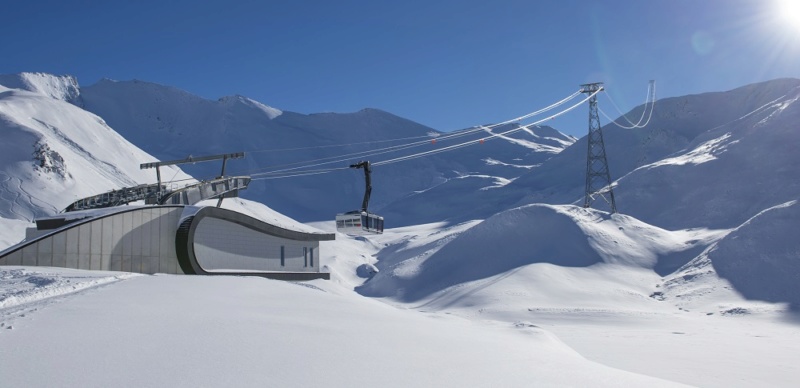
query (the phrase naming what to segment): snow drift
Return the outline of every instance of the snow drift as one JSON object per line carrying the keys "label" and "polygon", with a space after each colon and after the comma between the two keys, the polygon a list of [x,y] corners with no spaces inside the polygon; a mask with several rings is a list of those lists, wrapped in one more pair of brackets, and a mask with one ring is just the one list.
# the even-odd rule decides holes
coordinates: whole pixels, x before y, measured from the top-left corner
{"label": "snow drift", "polygon": [[567,205],[555,205],[533,204],[499,213],[456,236],[434,253],[424,252],[424,257],[408,258],[416,264],[412,271],[405,264],[383,269],[378,261],[379,273],[358,290],[368,296],[395,296],[405,301],[418,300],[449,287],[480,279],[490,278],[534,263],[548,263],[563,267],[586,267],[599,263],[604,263],[656,270],[668,273],[687,262],[719,237],[719,232],[703,230],[670,232],[647,224],[627,216]]}

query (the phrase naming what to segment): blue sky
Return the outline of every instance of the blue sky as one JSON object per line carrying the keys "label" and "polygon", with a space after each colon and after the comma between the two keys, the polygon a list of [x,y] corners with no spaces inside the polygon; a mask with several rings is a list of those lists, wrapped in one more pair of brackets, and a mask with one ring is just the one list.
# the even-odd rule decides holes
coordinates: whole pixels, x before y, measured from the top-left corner
{"label": "blue sky", "polygon": [[[608,95],[625,111],[645,101],[648,80],[656,79],[659,98],[712,91],[722,91],[755,82],[784,77],[800,78],[800,13],[779,7],[779,0],[527,1],[418,0],[391,1],[31,1],[12,1],[3,6],[3,20],[0,24],[0,73],[41,72],[75,75],[84,87],[104,77],[119,80],[138,79],[177,87],[209,99],[238,93],[280,109],[304,113],[356,111],[366,107],[381,109],[444,131],[501,121],[544,107],[574,92],[582,82],[605,82]],[[580,137],[586,133],[588,108],[581,108],[550,124],[563,131]],[[608,114],[616,111],[603,96],[599,104]]]}

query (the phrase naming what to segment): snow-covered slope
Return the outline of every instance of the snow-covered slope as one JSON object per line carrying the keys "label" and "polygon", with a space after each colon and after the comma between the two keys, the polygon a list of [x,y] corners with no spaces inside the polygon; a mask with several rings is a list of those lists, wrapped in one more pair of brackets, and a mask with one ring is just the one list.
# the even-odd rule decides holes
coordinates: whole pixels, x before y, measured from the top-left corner
{"label": "snow-covered slope", "polygon": [[[308,115],[278,110],[241,96],[224,97],[216,101],[209,101],[174,88],[140,81],[103,81],[80,89],[85,109],[99,115],[133,143],[162,159],[176,159],[192,155],[245,151],[248,157],[229,163],[229,171],[254,175],[255,180],[243,197],[259,201],[298,220],[313,221],[332,219],[336,213],[359,208],[364,188],[363,172],[347,169],[348,165],[366,159],[375,162],[471,140],[477,141],[488,134],[481,133],[445,140],[439,132],[380,110],[368,109],[352,113],[321,113]],[[551,128],[543,127],[511,137],[426,158],[373,167],[373,191],[369,209],[377,211],[401,199],[414,205],[422,205],[429,199],[413,195],[463,175],[485,176],[488,182],[514,178],[563,149],[576,140]],[[294,169],[302,166],[309,169],[345,168],[326,174],[271,180],[257,180],[266,176],[257,174],[280,169]],[[219,165],[203,164],[184,168],[197,177],[218,175]],[[364,152],[394,146],[404,146],[398,150],[387,150],[369,157],[364,157]],[[469,190],[477,190],[492,183],[475,185]],[[400,226],[390,220],[388,225]],[[436,144],[429,142],[438,136]],[[403,145],[419,142],[409,147]]]}
{"label": "snow-covered slope", "polygon": [[[795,124],[800,116],[800,79],[781,79],[742,87],[729,91],[662,99],[656,102],[652,120],[646,128],[631,130],[609,124],[602,129],[612,180],[616,180],[615,193],[618,210],[648,223],[669,229],[696,227],[733,228],[765,209],[799,197],[800,188],[795,177],[800,175],[800,161],[794,151],[800,144]],[[475,205],[466,218],[485,218],[499,211],[530,203],[583,204],[587,140],[585,136],[569,147],[507,185],[496,190],[464,193],[460,200]],[[639,117],[644,107],[640,106],[629,113],[629,117]],[[602,201],[596,201],[596,208],[605,209]]]}
{"label": "snow-covered slope", "polygon": [[725,233],[705,230],[671,232],[646,224],[627,216],[566,205],[551,205],[535,204],[501,212],[474,226],[447,242],[434,252],[424,251],[415,256],[407,257],[402,261],[390,260],[392,266],[385,266],[382,260],[376,264],[380,272],[359,290],[369,296],[393,296],[405,301],[414,301],[425,298],[448,287],[510,273],[522,267],[537,263],[547,263],[562,267],[587,267],[600,263],[612,264],[651,270],[668,274],[689,261]]}
{"label": "snow-covered slope", "polygon": [[[38,92],[0,87],[0,133],[2,137],[0,144],[0,218],[4,219],[3,225],[18,225],[11,228],[14,237],[3,238],[4,246],[21,239],[23,230],[15,220],[30,222],[35,218],[56,213],[77,199],[114,189],[145,183],[155,183],[156,177],[152,171],[139,169],[139,163],[154,161],[154,157],[142,151],[123,138],[106,124],[103,119],[54,96],[65,97],[59,94],[65,84],[49,79],[37,84]],[[166,176],[184,179],[191,178],[176,168],[168,167],[161,172]]]}
{"label": "snow-covered slope", "polygon": [[0,299],[5,285],[14,292],[20,291],[0,319],[0,373],[8,386],[48,386],[56,382],[64,386],[183,386],[382,387],[432,386],[439,387],[490,386],[516,387],[543,386],[676,386],[680,384],[608,367],[585,359],[545,331],[527,324],[483,324],[452,317],[437,317],[396,309],[365,298],[332,294],[324,290],[326,283],[296,284],[257,278],[168,276],[121,276],[99,272],[89,273],[65,270],[33,272],[13,268],[0,271]]}
{"label": "snow-covered slope", "polygon": [[[798,222],[793,201],[800,197],[798,157],[793,151],[800,141],[795,128],[799,80],[778,80],[731,91],[663,100],[657,103],[653,122],[644,130],[625,130],[606,126],[606,145],[612,170],[619,165],[624,175],[615,191],[620,214],[613,215],[566,205],[542,205],[535,202],[582,202],[586,138],[507,185],[474,193],[449,192],[423,210],[436,214],[435,206],[448,206],[452,200],[464,208],[471,203],[474,209],[450,221],[487,218],[456,236],[428,243],[429,249],[417,251],[391,250],[376,252],[378,273],[358,289],[365,295],[389,298],[397,302],[421,304],[429,308],[455,305],[490,310],[506,303],[496,295],[517,292],[493,286],[502,283],[515,284],[525,278],[532,282],[524,292],[547,304],[563,304],[557,293],[571,295],[570,302],[588,300],[591,305],[610,288],[637,286],[633,300],[655,295],[688,307],[675,296],[681,295],[717,314],[758,300],[781,304],[785,307],[759,305],[761,310],[778,311],[796,308],[800,277],[796,267],[800,257],[794,235]],[[662,276],[667,276],[673,292],[658,289]],[[581,279],[590,279],[601,286],[583,287]],[[726,302],[719,304],[714,294]],[[557,279],[556,285],[544,279]]]}
{"label": "snow-covered slope", "polygon": [[[791,304],[799,292],[796,267],[797,247],[787,237],[796,221],[789,204],[766,212],[747,224],[756,228],[759,217],[775,226],[742,241],[746,226],[731,230],[692,229],[669,231],[642,223],[628,216],[565,205],[531,205],[503,212],[487,219],[457,225],[435,224],[396,229],[368,240],[376,246],[371,257],[365,259],[377,269],[357,291],[397,306],[433,314],[454,315],[478,321],[527,322],[553,332],[587,358],[628,370],[699,386],[792,386],[797,367],[788,355],[800,350],[796,328],[797,317]],[[717,263],[727,263],[727,280],[716,275]],[[733,242],[737,245],[722,254],[720,248]],[[669,273],[688,260],[692,260],[677,273]],[[750,255],[760,255],[761,260],[749,260]],[[747,246],[739,256],[737,246]],[[765,355],[754,360],[752,353]]]}
{"label": "snow-covered slope", "polygon": [[[794,150],[800,148],[800,139],[796,124],[800,118],[800,81],[786,81],[779,90],[776,85],[766,84],[762,87],[775,89],[774,93],[763,97],[767,102],[756,100],[740,108],[740,118],[712,127],[701,133],[681,151],[661,160],[643,165],[619,180],[618,199],[627,213],[645,221],[668,228],[680,228],[702,226],[717,228],[729,228],[736,227],[764,210],[800,197],[800,183],[797,179],[800,174],[800,159]],[[709,96],[709,98],[725,98],[725,96]],[[738,93],[748,92],[750,88],[746,88]]]}
{"label": "snow-covered slope", "polygon": [[15,89],[26,90],[52,98],[69,102],[79,106],[81,105],[80,91],[78,82],[76,78],[68,75],[60,76],[43,73],[26,73],[15,74],[0,74],[0,84],[8,88]]}
{"label": "snow-covered slope", "polygon": [[[800,220],[800,205],[794,200],[763,211],[736,228],[698,257],[667,278],[664,295],[675,300],[688,308],[694,308],[720,305],[734,307],[730,305],[732,290],[748,299],[788,304],[791,309],[800,310],[800,287],[797,282],[800,277],[800,241],[796,237],[798,224]],[[747,308],[739,306],[734,312],[741,314],[751,313]]]}
{"label": "snow-covered slope", "polygon": [[[583,195],[586,138],[575,143],[552,128],[540,127],[508,139],[476,143],[487,134],[463,136],[477,144],[454,152],[373,168],[373,203],[388,219],[385,235],[354,238],[339,234],[336,241],[321,242],[321,264],[333,279],[300,287],[252,278],[184,279],[167,276],[135,277],[11,268],[0,274],[0,349],[26,349],[0,370],[10,381],[33,385],[27,360],[65,359],[105,363],[108,346],[126,350],[116,355],[128,366],[165,365],[190,353],[189,364],[204,367],[198,381],[217,381],[207,370],[234,369],[223,383],[256,382],[267,364],[273,382],[313,385],[324,375],[329,385],[469,385],[487,375],[491,385],[649,385],[663,383],[601,367],[575,355],[570,348],[592,361],[638,373],[701,386],[791,386],[800,371],[792,358],[800,349],[796,327],[799,285],[797,158],[798,80],[778,80],[725,92],[659,100],[650,126],[639,130],[603,128],[620,215],[576,207]],[[0,208],[1,243],[36,215],[58,210],[64,195],[76,197],[156,178],[136,166],[150,157],[122,140],[105,122],[170,158],[245,150],[249,158],[228,162],[228,172],[257,172],[267,166],[347,154],[338,164],[356,162],[365,145],[383,146],[423,140],[407,153],[449,145],[442,134],[381,111],[307,115],[281,111],[237,95],[211,102],[176,89],[139,81],[103,81],[73,96],[70,78],[31,74],[0,78],[16,88],[0,88],[0,128],[3,132]],[[255,182],[266,205],[231,199],[224,206],[282,225],[297,224],[282,214],[328,220],[335,212],[358,207],[363,191],[363,172],[345,169],[326,175]],[[110,373],[73,374],[71,368],[53,368],[39,379],[101,385],[120,376]],[[190,369],[160,369],[153,381],[162,385],[181,385]],[[116,333],[139,330],[166,340],[150,347]],[[218,165],[199,168],[202,174],[218,175]],[[314,227],[334,232],[332,221],[314,223]],[[202,335],[215,337],[212,343],[192,345]],[[308,353],[318,355],[320,363],[304,365]],[[47,331],[57,321],[68,335]],[[163,343],[175,344],[181,355],[164,348]],[[401,307],[395,310],[364,295]],[[186,336],[175,337],[174,327],[182,327]],[[79,108],[101,112],[102,119]]]}

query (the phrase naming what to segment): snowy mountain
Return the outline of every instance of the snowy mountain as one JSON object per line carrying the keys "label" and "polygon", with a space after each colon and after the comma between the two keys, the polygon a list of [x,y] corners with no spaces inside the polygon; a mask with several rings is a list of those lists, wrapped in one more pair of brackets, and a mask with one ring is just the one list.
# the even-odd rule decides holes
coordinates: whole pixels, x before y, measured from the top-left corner
{"label": "snowy mountain", "polygon": [[[405,301],[418,301],[452,286],[494,277],[537,263],[547,263],[561,267],[589,267],[601,263],[619,265],[651,270],[666,275],[677,269],[675,262],[685,263],[697,256],[704,247],[720,238],[723,233],[705,230],[671,232],[644,223],[631,217],[572,206],[533,204],[499,213],[460,233],[434,252],[427,252],[423,257],[409,258],[400,261],[401,265],[385,266],[397,259],[378,260],[379,273],[364,286],[362,292],[371,296],[396,296]],[[399,290],[404,290],[401,295],[394,295]]]}
{"label": "snowy mountain", "polygon": [[[162,338],[173,338],[166,327],[181,326],[224,340],[212,349],[239,343],[220,368],[238,368],[263,354],[236,340],[255,336],[278,349],[296,359],[319,350],[326,366],[311,373],[283,360],[272,359],[261,364],[307,376],[311,385],[323,376],[336,375],[333,386],[364,385],[392,375],[388,385],[467,384],[471,375],[456,367],[442,378],[443,358],[478,371],[513,386],[574,384],[638,386],[664,383],[627,372],[701,386],[792,386],[798,371],[792,356],[800,350],[795,313],[800,305],[800,242],[795,236],[798,224],[798,103],[800,80],[782,79],[721,92],[659,100],[648,127],[630,131],[608,123],[603,129],[619,214],[579,207],[583,200],[586,139],[576,140],[545,126],[479,144],[488,134],[464,130],[449,143],[444,134],[373,108],[350,114],[301,114],[283,111],[238,95],[211,102],[174,88],[138,81],[104,81],[81,89],[73,78],[31,73],[0,77],[1,156],[0,244],[10,245],[32,217],[57,211],[76,198],[120,186],[155,181],[152,172],[137,169],[142,161],[238,151],[248,151],[247,159],[230,161],[227,172],[258,173],[269,167],[336,156],[341,171],[303,177],[256,181],[250,195],[267,204],[226,200],[226,206],[278,224],[321,219],[311,226],[333,232],[332,214],[358,207],[363,193],[363,172],[345,168],[363,150],[420,141],[412,148],[376,156],[377,161],[469,140],[476,144],[450,152],[373,168],[373,206],[388,218],[384,235],[354,238],[343,235],[321,247],[323,270],[332,273],[330,282],[317,281],[298,287],[249,280],[243,292],[237,279],[175,279],[167,276],[137,277],[115,274],[76,275],[71,271],[13,268],[0,271],[0,330],[0,344],[26,348],[23,359],[67,359],[69,354],[43,344],[82,345],[91,360],[109,343],[126,350],[136,346],[102,326],[119,328],[114,307],[122,299],[140,307],[125,317],[124,331],[146,326]],[[189,306],[200,292],[211,303],[198,321],[216,323],[194,327],[185,311],[168,306]],[[38,342],[30,336],[64,319],[75,333]],[[54,376],[82,385],[102,384],[107,374]],[[165,363],[174,356],[133,351],[133,365],[143,369],[153,357]],[[15,381],[25,381],[24,364],[20,361],[0,369]],[[199,178],[218,175],[219,165],[187,167]],[[79,328],[97,323],[100,342],[79,333]],[[211,356],[199,350],[191,355],[192,365],[207,365]],[[176,374],[163,370],[154,381],[174,385]],[[573,372],[550,375],[542,364]],[[504,369],[522,361],[532,369]],[[496,342],[491,347],[479,340],[486,334]],[[188,177],[176,169],[163,176]],[[639,118],[643,105],[627,114]],[[313,342],[297,333],[313,332]],[[415,353],[431,356],[418,363]],[[410,369],[414,378],[402,380]],[[373,353],[384,348],[398,352]]]}
{"label": "snowy mountain", "polygon": [[[350,114],[327,113],[308,115],[280,111],[242,96],[225,97],[215,101],[209,101],[174,88],[139,81],[119,82],[104,80],[90,87],[80,88],[75,77],[33,73],[0,76],[4,91],[2,97],[7,132],[2,146],[9,149],[4,166],[5,201],[0,213],[14,237],[3,237],[5,247],[16,241],[24,228],[15,219],[27,221],[59,211],[76,199],[117,188],[155,181],[153,172],[138,170],[138,164],[156,159],[121,138],[113,129],[124,128],[125,137],[149,148],[163,159],[246,150],[248,158],[229,162],[228,172],[254,174],[255,180],[245,194],[258,199],[284,214],[301,219],[331,219],[335,213],[358,208],[364,189],[362,172],[345,168],[362,157],[359,153],[381,147],[403,145],[411,138],[423,140],[399,151],[381,153],[378,157],[387,158],[462,141],[477,141],[489,135],[482,132],[466,131],[447,136],[456,139],[449,141],[434,130],[378,110],[368,109]],[[507,182],[565,148],[575,140],[551,128],[540,127],[517,135],[437,156],[374,168],[371,210],[433,188],[452,187],[462,190],[466,187],[452,184],[470,180],[476,183],[468,190],[478,190]],[[275,166],[306,162],[311,159],[336,160],[333,166],[345,170],[327,174],[276,180],[259,180],[258,174]],[[184,165],[202,178],[219,175],[219,165],[209,164]],[[182,181],[188,177],[175,168],[162,171],[165,181]],[[432,139],[439,139],[438,146],[428,142]],[[86,109],[102,113],[97,117]],[[23,150],[30,146],[30,156]]]}
{"label": "snowy mountain", "polygon": [[[0,144],[0,176],[2,188],[0,206],[0,218],[28,221],[58,212],[77,199],[119,188],[155,182],[156,178],[152,171],[140,170],[138,164],[156,159],[152,156],[137,148],[108,126],[103,119],[62,99],[75,97],[74,78],[26,74],[16,79],[23,81],[35,91],[8,88],[0,85],[0,130],[3,140]],[[178,169],[170,167],[163,174],[180,179],[191,178]],[[5,82],[9,77],[5,76],[1,81]]]}
{"label": "snowy mountain", "polygon": [[[657,101],[652,121],[646,128],[638,130],[623,129],[611,124],[604,127],[604,135],[612,178],[617,181],[615,192],[619,211],[651,224],[670,229],[696,227],[733,228],[766,209],[797,198],[800,192],[796,178],[800,173],[796,155],[788,150],[800,144],[795,124],[800,113],[800,80],[784,79],[744,87],[729,91],[665,99]],[[525,193],[519,202],[575,203],[581,201],[584,183],[576,179],[553,188],[553,175],[572,176],[584,169],[586,142],[585,137],[564,153],[557,155],[538,170],[517,180],[509,189]],[[642,112],[640,107],[631,112],[630,117]]]}
{"label": "snowy mountain", "polygon": [[[730,302],[734,291],[748,299],[766,301],[776,303],[788,303],[793,310],[800,310],[800,289],[797,285],[800,272],[800,242],[796,237],[800,217],[798,201],[794,200],[762,211],[733,230],[675,273],[669,275],[665,282],[665,295],[670,296],[689,308],[693,308],[699,303],[714,301]],[[748,313],[747,309],[742,309],[739,313]]]}
{"label": "snowy mountain", "polygon": [[[222,97],[217,101],[206,100],[175,88],[139,81],[120,82],[105,80],[80,89],[83,108],[100,116],[130,141],[161,159],[177,159],[192,155],[245,151],[248,157],[230,163],[230,173],[254,174],[255,180],[243,196],[263,203],[298,220],[315,221],[332,219],[336,213],[356,209],[360,206],[364,188],[363,172],[345,168],[365,158],[376,162],[469,140],[477,141],[488,134],[467,132],[464,136],[454,133],[452,140],[446,140],[435,130],[379,110],[369,109],[347,114],[325,113],[307,115],[279,110],[241,96]],[[468,147],[432,157],[373,167],[373,191],[369,209],[378,211],[392,203],[460,177],[471,176],[479,181],[472,190],[511,180],[572,144],[576,140],[551,128],[541,127],[503,139],[488,141],[480,146]],[[342,168],[342,171],[281,179],[258,180],[270,177],[258,173],[308,166],[300,170]],[[218,165],[185,166],[187,171],[200,178],[218,175]],[[394,146],[401,148],[366,157],[362,153]],[[403,225],[390,221],[389,226]],[[415,146],[403,146],[415,141]],[[425,206],[421,201],[413,205]]]}
{"label": "snowy mountain", "polygon": [[[465,215],[451,219],[454,223],[472,219],[487,219],[435,252],[427,252],[424,260],[412,255],[414,279],[425,287],[402,285],[407,280],[407,263],[399,266],[400,276],[389,263],[363,291],[369,295],[386,295],[384,291],[440,289],[471,280],[486,279],[543,262],[569,267],[583,267],[620,261],[608,255],[634,255],[637,261],[664,277],[681,268],[673,277],[680,280],[685,273],[701,267],[706,275],[689,281],[693,287],[734,290],[751,299],[788,303],[794,308],[798,307],[800,242],[790,235],[796,230],[800,219],[792,216],[799,193],[800,164],[794,151],[800,147],[796,126],[800,113],[800,80],[786,79],[742,87],[732,91],[658,100],[652,121],[645,129],[629,130],[606,124],[603,132],[611,171],[616,180],[615,192],[620,215],[644,224],[633,227],[635,238],[629,235],[633,226],[620,223],[609,231],[601,232],[586,228],[595,222],[573,216],[578,211],[568,206],[554,208],[528,205],[534,203],[579,204],[583,202],[586,137],[512,182],[497,189],[465,193],[458,197]],[[704,285],[718,276],[726,280],[724,286]],[[638,118],[644,107],[638,107],[628,115]],[[491,264],[481,261],[491,257],[506,258]],[[429,209],[419,213],[404,215],[409,218],[436,211]],[[606,239],[615,244],[598,246],[594,242]],[[447,268],[453,273],[445,277],[438,268]],[[595,214],[592,218],[603,219],[609,217]],[[417,222],[431,222],[436,219],[422,219]],[[664,231],[643,233],[654,228]],[[653,249],[654,240],[662,247]],[[383,213],[393,215],[391,207]]]}
{"label": "snowy mountain", "polygon": [[[602,129],[619,212],[667,229],[679,229],[692,227],[733,228],[766,209],[797,198],[800,192],[796,178],[800,173],[796,155],[790,151],[800,145],[795,124],[800,114],[800,80],[782,79],[743,87],[730,91],[663,99],[656,102],[652,120],[646,128],[631,130],[608,124]],[[466,191],[459,195],[459,209],[425,209],[419,212],[389,206],[383,211],[384,215],[399,217],[401,225],[417,222],[432,222],[446,218],[459,222],[470,219],[482,219],[504,210],[532,203],[582,204],[584,198],[587,141],[585,137],[508,184],[492,190]],[[641,106],[628,113],[628,117],[639,117],[645,107]],[[605,209],[602,200],[594,203],[601,209]]]}
{"label": "snowy mountain", "polygon": [[80,96],[79,84],[76,78],[68,75],[64,76],[55,76],[43,73],[22,73],[18,74],[0,74],[0,84],[7,88],[25,90],[56,99],[66,101],[81,106],[82,104]]}

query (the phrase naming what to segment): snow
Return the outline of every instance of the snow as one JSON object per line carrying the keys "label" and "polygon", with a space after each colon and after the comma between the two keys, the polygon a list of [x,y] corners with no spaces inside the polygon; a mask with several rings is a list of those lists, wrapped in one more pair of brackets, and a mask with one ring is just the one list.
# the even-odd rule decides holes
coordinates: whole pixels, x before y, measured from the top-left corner
{"label": "snow", "polygon": [[123,273],[98,271],[80,271],[64,269],[57,269],[54,276],[45,271],[30,271],[22,267],[9,267],[0,271],[0,308],[10,312],[32,304],[47,302],[52,298],[60,297],[128,278],[140,275]]}
{"label": "snow", "polygon": [[24,238],[26,229],[29,227],[33,227],[36,225],[24,220],[0,218],[0,244],[0,251],[19,242]]}
{"label": "snow", "polygon": [[710,140],[701,144],[696,148],[684,154],[675,157],[662,159],[661,161],[652,164],[647,167],[655,167],[667,165],[681,166],[687,164],[693,164],[695,165],[708,162],[717,159],[714,155],[725,151],[724,145],[731,136],[730,132],[716,139]]}
{"label": "snow", "polygon": [[75,77],[67,75],[59,76],[43,73],[34,73],[26,72],[18,74],[0,74],[0,84],[8,88],[25,90],[56,99],[78,104],[80,104],[80,94],[78,82]]}
{"label": "snow", "polygon": [[564,146],[568,146],[571,142],[564,142],[559,139],[554,139],[558,146],[554,146],[541,142],[542,138],[532,130],[528,129],[523,130],[538,141],[532,141],[520,139],[516,139],[510,136],[504,135],[500,133],[496,133],[488,128],[484,129],[488,136],[493,136],[496,138],[505,140],[513,144],[519,145],[532,150],[540,152],[555,154],[561,151]]}
{"label": "snow", "polygon": [[[376,109],[365,109],[357,112],[304,114],[279,110],[243,96],[230,96],[211,101],[171,87],[140,81],[104,81],[80,89],[85,109],[102,117],[116,130],[137,146],[163,160],[178,159],[205,149],[208,154],[244,151],[247,156],[243,160],[230,161],[227,168],[231,173],[252,174],[255,179],[247,190],[241,194],[244,198],[269,204],[271,208],[303,222],[320,221],[359,207],[364,187],[363,175],[358,171],[338,171],[334,173],[295,177],[287,185],[285,179],[268,179],[260,173],[306,165],[309,160],[316,160],[312,169],[342,168],[365,159],[375,162],[431,149],[429,138],[437,138],[436,147],[443,147],[465,141],[476,141],[487,136],[481,131],[461,131],[452,133],[453,140],[443,140],[435,130]],[[525,172],[514,165],[536,165],[573,143],[574,139],[548,127],[539,127],[526,132],[521,131],[507,140],[497,139],[475,147],[466,147],[438,156],[377,167],[373,166],[373,189],[370,208],[377,211],[416,192],[423,192],[447,179],[463,174],[479,174],[512,179]],[[206,163],[183,166],[188,172],[199,179],[219,174],[219,164]],[[420,144],[400,150],[384,150],[369,156],[370,151],[409,143],[413,138]],[[504,162],[489,164],[482,161],[489,157]],[[318,201],[320,190],[324,190],[326,201]],[[511,125],[495,129],[499,132],[509,129]],[[424,201],[426,196],[419,196],[416,201]],[[389,226],[410,225],[397,223]]]}
{"label": "snow", "polygon": [[[138,164],[155,160],[152,156],[135,147],[105,124],[104,120],[69,103],[39,94],[21,90],[0,89],[0,130],[3,134],[3,141],[0,145],[0,184],[4,201],[0,202],[0,218],[31,220],[37,217],[53,214],[78,199],[115,189],[156,182],[156,176],[152,170],[141,170]],[[173,179],[190,179],[180,169],[170,166],[162,168],[162,174]]]}
{"label": "snow", "polygon": [[[601,217],[604,213],[573,207],[536,205],[497,215],[497,220],[476,221],[451,229],[439,224],[390,231],[370,240],[382,247],[375,254],[378,273],[357,289],[361,294],[382,300],[394,306],[434,315],[456,316],[479,322],[527,323],[549,332],[588,359],[626,370],[697,386],[793,386],[799,369],[794,356],[800,349],[800,333],[795,329],[800,317],[787,303],[767,303],[746,298],[735,290],[731,283],[703,269],[697,270],[705,276],[680,271],[664,278],[650,269],[660,261],[678,256],[691,257],[693,252],[722,243],[732,231],[696,230],[665,231],[619,215]],[[639,249],[628,251],[624,260],[608,248],[623,241],[622,236],[639,244]],[[504,222],[510,220],[523,232],[513,236],[491,235],[491,230]],[[594,257],[594,262],[568,263],[570,249],[587,251],[586,257]],[[517,254],[513,252],[519,244],[529,248],[530,254]],[[615,230],[620,233],[602,241],[596,236]],[[559,253],[547,257],[545,247],[562,249]],[[445,269],[435,261],[459,262]],[[547,233],[547,228],[563,232],[559,238]],[[783,283],[782,289],[792,293],[796,286]],[[695,268],[693,260],[683,268]],[[487,257],[484,252],[492,250],[497,252]],[[555,218],[562,218],[562,224],[554,223]],[[790,267],[785,278],[792,278]],[[559,244],[545,243],[557,239]],[[570,222],[575,230],[568,232]]]}
{"label": "snow", "polygon": [[435,252],[423,252],[424,257],[408,258],[419,267],[411,271],[403,269],[403,273],[415,273],[413,278],[396,274],[388,268],[378,267],[381,271],[373,282],[364,285],[366,295],[386,296],[404,289],[402,298],[407,301],[414,301],[451,286],[508,272],[533,263],[550,263],[562,267],[586,267],[598,263],[616,264],[665,272],[670,266],[673,271],[693,258],[697,253],[723,234],[719,231],[700,230],[671,232],[646,224],[627,216],[602,212],[568,205],[552,205],[534,204],[500,213],[461,233]]}
{"label": "snow", "polygon": [[[800,217],[796,123],[800,120],[800,81],[787,79],[746,86],[732,91],[658,100],[649,127],[634,131],[605,126],[604,134],[620,215],[582,207],[586,139],[575,140],[547,126],[424,159],[374,169],[373,201],[389,227],[383,235],[353,237],[338,233],[334,241],[320,241],[320,267],[332,280],[291,283],[236,276],[199,277],[80,271],[40,267],[0,267],[0,374],[9,386],[180,386],[215,385],[256,386],[655,386],[679,384],[734,387],[796,385],[800,347],[800,244],[795,233]],[[247,169],[356,152],[371,141],[443,134],[379,110],[305,115],[276,109],[239,95],[208,101],[177,89],[141,81],[105,81],[80,89],[73,77],[25,73],[0,78],[0,249],[19,241],[33,218],[52,215],[75,198],[127,185],[154,182],[154,173],[137,169],[141,161],[256,149],[243,161],[229,162],[229,172],[244,162]],[[222,206],[294,231],[335,233],[334,213],[357,208],[363,193],[363,175],[356,170],[297,179],[254,181],[253,191],[263,203],[241,198],[224,199]],[[192,179],[176,168],[161,176]],[[196,171],[218,172],[218,165]]]}
{"label": "snow", "polygon": [[[95,284],[109,278],[99,274],[92,287],[55,300],[31,298],[3,315],[4,330],[0,331],[0,374],[9,386],[48,386],[56,382],[63,386],[199,386],[323,386],[340,387],[367,386],[471,386],[487,384],[513,387],[578,385],[607,386],[674,386],[669,382],[607,367],[584,359],[547,332],[531,325],[475,322],[453,317],[429,315],[398,309],[368,299],[331,294],[324,290],[324,282],[301,285],[257,278],[168,276],[136,276],[101,286]],[[46,287],[49,281],[73,280],[74,272],[61,270],[31,273],[16,269],[3,270],[4,277],[18,278],[26,275],[33,288]]]}
{"label": "snow", "polygon": [[230,107],[240,104],[247,108],[253,108],[258,111],[263,112],[270,120],[275,118],[279,116],[283,113],[281,110],[268,106],[259,102],[240,95],[233,96],[229,96],[220,98],[219,101]]}
{"label": "snow", "polygon": [[[285,229],[308,233],[323,233],[319,229],[303,224],[271,209],[264,204],[240,198],[228,198],[223,200],[221,207],[226,209],[235,211]],[[218,199],[203,200],[196,204],[197,207],[208,206],[216,206]]]}
{"label": "snow", "polygon": [[[797,225],[800,218],[800,205],[796,199],[763,211],[732,231],[671,277],[669,284],[679,291],[674,291],[684,302],[693,307],[698,294],[715,294],[714,302],[724,301],[729,289],[733,288],[748,299],[782,303],[789,303],[789,307],[795,310],[800,310],[800,295],[797,288],[798,273],[800,275],[800,242],[796,237]],[[695,277],[702,277],[713,283],[707,286],[705,282],[695,281],[690,284],[686,280]],[[712,274],[717,275],[726,281],[721,287]],[[699,290],[699,285],[705,285]]]}

